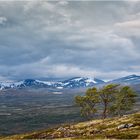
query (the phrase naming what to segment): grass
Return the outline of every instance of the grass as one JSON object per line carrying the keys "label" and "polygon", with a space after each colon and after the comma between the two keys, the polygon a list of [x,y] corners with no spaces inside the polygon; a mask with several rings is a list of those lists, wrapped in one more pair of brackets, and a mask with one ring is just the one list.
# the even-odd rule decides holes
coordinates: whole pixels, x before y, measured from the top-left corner
{"label": "grass", "polygon": [[[137,113],[129,115],[126,115],[120,118],[117,117],[105,119],[106,120],[95,120],[78,123],[76,124],[62,125],[58,127],[51,129],[44,130],[26,134],[17,135],[6,137],[0,138],[3,139],[17,140],[24,139],[59,139],[63,140],[82,139],[140,139],[140,112]],[[129,123],[133,124],[133,127],[128,128],[124,128],[120,130],[117,129],[118,126],[125,123]]]}

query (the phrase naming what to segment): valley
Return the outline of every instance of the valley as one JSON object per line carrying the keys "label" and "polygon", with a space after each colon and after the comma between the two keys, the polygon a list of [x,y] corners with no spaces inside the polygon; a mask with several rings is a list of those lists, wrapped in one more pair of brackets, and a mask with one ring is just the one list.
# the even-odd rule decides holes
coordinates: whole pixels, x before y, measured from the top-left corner
{"label": "valley", "polygon": [[35,130],[38,130],[58,125],[59,124],[76,121],[79,121],[83,119],[79,116],[79,108],[78,108],[74,105],[73,100],[74,96],[78,94],[82,94],[80,90],[65,91],[64,90],[62,94],[53,94],[53,92],[49,92],[45,89],[31,90],[12,90],[4,92],[1,91],[0,96],[0,135],[8,135],[27,132]]}

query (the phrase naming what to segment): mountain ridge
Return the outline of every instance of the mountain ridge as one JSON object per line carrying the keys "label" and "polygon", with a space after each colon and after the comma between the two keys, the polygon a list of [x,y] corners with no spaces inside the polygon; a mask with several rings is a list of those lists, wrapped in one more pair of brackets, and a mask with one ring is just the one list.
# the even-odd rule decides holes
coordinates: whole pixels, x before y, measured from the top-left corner
{"label": "mountain ridge", "polygon": [[80,77],[75,77],[73,78],[61,81],[44,81],[33,79],[26,79],[21,81],[15,82],[1,82],[0,84],[0,88],[1,90],[6,89],[15,88],[13,89],[18,88],[32,87],[37,88],[56,88],[60,89],[67,88],[76,88],[85,87],[89,87],[99,84],[105,83],[105,82],[101,80],[96,78]]}
{"label": "mountain ridge", "polygon": [[0,82],[0,90],[13,89],[29,88],[31,87],[36,88],[51,88],[60,89],[64,89],[69,88],[67,89],[78,88],[86,88],[96,86],[101,86],[112,83],[116,84],[127,85],[135,85],[140,84],[140,76],[133,74],[134,75],[130,75],[123,77],[108,81],[109,82],[106,82],[102,80],[96,78],[86,77],[74,77],[69,79],[57,81],[52,81],[32,79],[26,79],[21,81],[13,82]]}
{"label": "mountain ridge", "polygon": [[112,80],[107,83],[114,83],[126,85],[136,84],[140,83],[140,76],[133,74],[131,75],[130,75],[123,77]]}

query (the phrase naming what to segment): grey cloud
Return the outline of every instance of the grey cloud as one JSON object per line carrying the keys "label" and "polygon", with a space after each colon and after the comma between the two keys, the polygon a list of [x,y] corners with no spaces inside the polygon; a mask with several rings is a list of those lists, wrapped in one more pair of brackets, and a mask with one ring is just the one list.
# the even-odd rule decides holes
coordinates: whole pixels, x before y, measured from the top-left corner
{"label": "grey cloud", "polygon": [[110,2],[96,1],[61,1],[63,2],[55,1],[30,1],[26,2],[8,1],[6,2],[0,2],[0,55],[0,71],[2,78],[16,79],[21,79],[31,77],[67,77],[85,75],[90,76],[97,76],[105,79],[109,79],[133,73],[140,73],[135,67],[139,67],[140,56],[139,55],[140,50],[139,45],[139,16],[140,10],[137,3],[135,3],[124,1],[115,1],[117,2],[109,1]]}
{"label": "grey cloud", "polygon": [[7,20],[7,18],[5,17],[0,17],[0,25],[4,25]]}

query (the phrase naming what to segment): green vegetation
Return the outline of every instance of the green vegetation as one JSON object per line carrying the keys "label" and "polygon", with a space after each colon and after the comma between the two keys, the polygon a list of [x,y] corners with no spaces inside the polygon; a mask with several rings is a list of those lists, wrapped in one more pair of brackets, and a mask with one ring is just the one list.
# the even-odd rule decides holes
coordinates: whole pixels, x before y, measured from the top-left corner
{"label": "green vegetation", "polygon": [[52,93],[47,93],[46,89],[42,89],[44,90],[36,90],[36,92],[31,91],[31,93],[26,90],[13,91],[5,94],[1,94],[0,97],[0,136],[5,136],[24,133],[40,130],[45,129],[63,124],[64,123],[74,122],[78,122],[84,120],[85,118],[80,117],[80,112],[79,107],[73,104],[73,100],[75,96],[80,94],[84,94],[84,93],[77,91],[64,91],[65,94],[58,95],[51,92]]}
{"label": "green vegetation", "polygon": [[119,85],[113,84],[109,84],[100,89],[95,88],[91,88],[87,90],[84,96],[76,96],[75,99],[76,104],[80,106],[81,110],[81,115],[88,118],[93,118],[93,117],[99,110],[100,105],[102,109],[102,116],[104,120],[109,114],[111,114],[121,116],[127,112],[125,111],[127,111],[131,110],[135,102],[136,93],[128,86],[124,86],[120,87]]}
{"label": "green vegetation", "polygon": [[75,97],[75,99],[76,103],[80,105],[81,109],[81,115],[89,118],[93,117],[94,113],[98,112],[97,111],[96,106],[96,104],[100,102],[99,95],[98,97],[98,92],[96,88],[91,88],[93,89],[89,89],[86,91],[86,95],[84,96],[79,96],[79,95]]}
{"label": "green vegetation", "polygon": [[[28,139],[62,139],[60,140],[67,139],[110,139],[140,139],[140,112],[137,113],[129,115],[124,115],[126,116],[120,117],[108,118],[103,120],[101,119],[84,122],[78,123],[76,124],[62,125],[58,127],[41,131],[39,131],[31,133],[19,135],[17,135],[6,137],[0,138],[4,140],[9,139],[13,140]],[[131,124],[131,126],[127,128],[124,127],[120,129],[117,128],[120,126],[125,124]]]}
{"label": "green vegetation", "polygon": [[136,95],[134,91],[128,86],[124,86],[126,87],[122,87],[118,93],[117,95],[116,93],[116,98],[115,102],[112,107],[113,110],[115,114],[118,114],[118,116],[123,116],[121,115],[126,113],[126,111],[131,110],[133,106],[136,101],[135,99]]}
{"label": "green vegetation", "polygon": [[116,94],[120,91],[117,90],[117,86],[119,85],[111,84],[106,86],[105,86],[101,89],[100,89],[98,93],[100,93],[97,95],[99,95],[101,99],[100,102],[103,106],[103,111],[102,115],[104,119],[107,117],[107,113],[109,112],[111,107],[112,107],[112,103],[115,99],[115,94]]}
{"label": "green vegetation", "polygon": [[[126,86],[121,86],[113,84],[111,84],[99,89],[95,88],[91,88],[86,91],[85,95],[80,95],[82,96],[77,95],[74,100],[81,109],[81,115],[89,119],[90,121],[72,124],[67,124],[69,123],[62,125],[62,123],[59,127],[51,128],[46,130],[33,132],[31,133],[17,135],[4,137],[5,136],[1,136],[0,139],[4,140],[9,139],[13,140],[28,139],[83,139],[140,139],[140,112],[134,114],[128,115],[124,115],[128,111],[132,110],[133,106],[136,101],[135,99],[136,95],[135,93],[130,87]],[[75,118],[75,115],[78,116],[77,115],[76,111],[73,117],[68,110],[66,114],[66,115],[64,116],[65,115],[60,116],[61,120],[69,118],[70,119]],[[100,112],[103,119],[97,119],[91,120],[95,115],[100,114]],[[49,118],[50,116],[50,122],[52,119],[57,122],[57,117],[53,118],[53,117],[48,115]],[[43,122],[46,120],[44,115],[44,117],[40,117],[39,123],[41,119]],[[69,115],[72,117],[72,118],[69,117]],[[71,111],[73,112],[73,108]],[[117,115],[117,117],[114,116]],[[78,112],[78,107],[77,110]]]}

